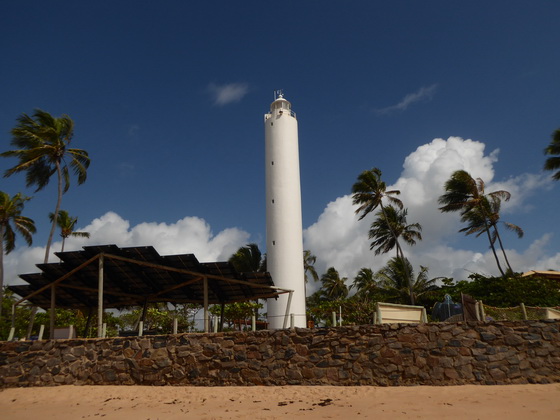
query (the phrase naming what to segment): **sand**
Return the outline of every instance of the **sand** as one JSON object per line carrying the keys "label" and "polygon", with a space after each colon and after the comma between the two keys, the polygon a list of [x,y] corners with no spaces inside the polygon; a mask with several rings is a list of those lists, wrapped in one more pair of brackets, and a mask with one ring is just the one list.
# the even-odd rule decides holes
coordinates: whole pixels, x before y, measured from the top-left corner
{"label": "sand", "polygon": [[129,386],[70,386],[27,388],[16,388],[0,390],[0,418],[8,420],[31,419],[56,419],[61,420],[80,419],[159,420],[176,419],[252,419],[288,419],[304,417],[308,420],[321,419],[442,419],[508,419],[560,419],[560,384],[549,385],[467,386],[367,387],[295,386],[273,387],[151,387]]}

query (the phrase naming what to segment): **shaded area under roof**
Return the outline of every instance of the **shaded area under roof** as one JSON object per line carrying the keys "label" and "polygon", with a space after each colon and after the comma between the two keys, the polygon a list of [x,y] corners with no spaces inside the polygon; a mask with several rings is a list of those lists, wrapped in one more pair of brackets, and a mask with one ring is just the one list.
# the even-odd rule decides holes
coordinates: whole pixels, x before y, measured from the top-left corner
{"label": "shaded area under roof", "polygon": [[270,273],[240,273],[228,262],[199,262],[193,254],[161,256],[152,246],[121,248],[115,245],[85,246],[82,251],[59,252],[55,254],[61,261],[56,263],[38,264],[41,273],[19,275],[28,285],[7,286],[10,290],[39,308],[48,309],[51,305],[51,286],[56,285],[56,307],[79,309],[98,307],[100,259],[103,265],[103,308],[121,308],[125,306],[143,306],[146,302],[195,303],[204,304],[204,279],[207,279],[208,291],[207,304],[219,304],[270,298],[274,298],[287,290],[275,288]]}

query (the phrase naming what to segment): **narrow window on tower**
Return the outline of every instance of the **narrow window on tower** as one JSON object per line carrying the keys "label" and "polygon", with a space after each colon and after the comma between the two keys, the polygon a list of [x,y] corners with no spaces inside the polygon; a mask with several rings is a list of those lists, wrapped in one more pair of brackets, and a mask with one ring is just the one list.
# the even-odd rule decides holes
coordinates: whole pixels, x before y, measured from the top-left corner
{"label": "narrow window on tower", "polygon": [[271,161],[271,165],[273,166],[274,165],[274,161]]}
{"label": "narrow window on tower", "polygon": [[275,201],[274,200],[273,198],[271,201],[273,205]]}
{"label": "narrow window on tower", "polygon": [[275,245],[275,241],[272,241],[272,245]]}

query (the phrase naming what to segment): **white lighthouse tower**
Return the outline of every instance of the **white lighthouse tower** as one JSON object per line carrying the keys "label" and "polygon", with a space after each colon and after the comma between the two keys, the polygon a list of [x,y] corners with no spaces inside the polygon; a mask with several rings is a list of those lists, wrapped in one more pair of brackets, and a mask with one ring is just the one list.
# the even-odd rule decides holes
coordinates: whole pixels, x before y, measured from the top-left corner
{"label": "white lighthouse tower", "polygon": [[[292,320],[295,327],[306,327],[306,312],[303,255],[302,220],[298,141],[298,126],[295,113],[291,109],[291,103],[284,98],[280,90],[270,108],[270,112],[264,116],[265,130],[266,184],[266,230],[267,252],[267,269],[277,287],[293,290],[291,300],[288,294],[282,294],[277,300],[269,298],[267,307],[269,328],[279,329],[290,325]],[[287,326],[284,322],[289,299],[289,318]]]}

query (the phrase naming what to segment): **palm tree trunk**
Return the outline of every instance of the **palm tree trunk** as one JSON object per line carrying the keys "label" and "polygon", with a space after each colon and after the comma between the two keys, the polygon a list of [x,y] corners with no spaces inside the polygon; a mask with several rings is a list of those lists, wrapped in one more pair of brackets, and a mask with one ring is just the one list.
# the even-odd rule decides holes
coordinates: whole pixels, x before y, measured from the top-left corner
{"label": "palm tree trunk", "polygon": [[44,260],[44,263],[48,263],[49,256],[50,252],[50,249],[54,235],[56,229],[57,223],[58,214],[60,210],[63,191],[62,193],[62,175],[61,171],[60,162],[57,161],[56,164],[58,179],[58,193],[56,207],[54,213],[53,220],[52,224],[47,243]]}
{"label": "palm tree trunk", "polygon": [[500,264],[499,259],[496,252],[489,230],[489,229],[487,226],[486,232],[489,240],[490,246],[492,250],[494,256],[498,267],[501,274],[502,274],[503,277],[505,274]]}
{"label": "palm tree trunk", "polygon": [[499,244],[501,249],[509,271],[513,273],[513,270],[510,264],[505,251],[503,244],[501,240],[501,236],[499,234],[498,229],[496,225],[494,225],[494,230],[496,234],[497,240],[498,238]]}

